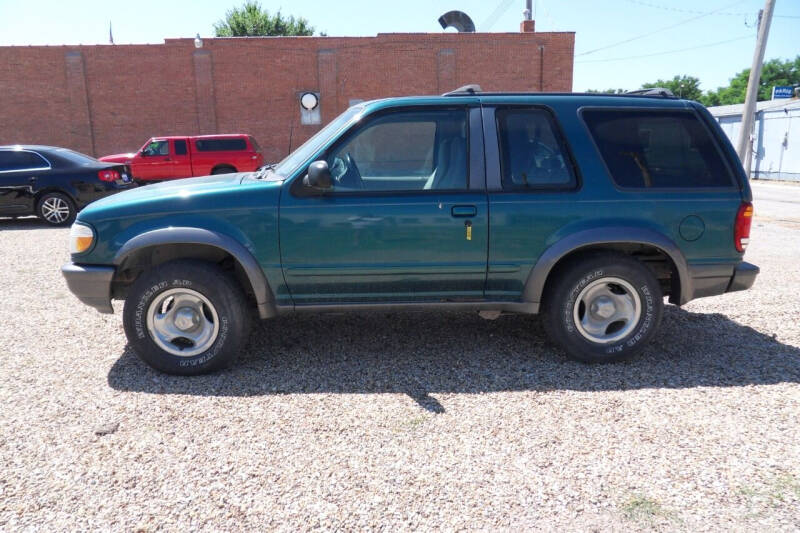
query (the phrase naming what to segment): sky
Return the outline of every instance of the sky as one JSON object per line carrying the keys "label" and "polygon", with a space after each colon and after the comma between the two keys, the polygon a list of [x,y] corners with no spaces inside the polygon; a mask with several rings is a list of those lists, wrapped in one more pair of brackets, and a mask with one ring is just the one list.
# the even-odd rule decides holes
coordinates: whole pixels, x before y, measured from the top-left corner
{"label": "sky", "polygon": [[[645,83],[684,74],[698,77],[704,91],[725,85],[735,73],[751,66],[756,32],[755,23],[758,10],[764,7],[764,0],[535,0],[536,31],[575,31],[574,90],[619,88],[634,89]],[[110,21],[116,44],[161,43],[165,38],[213,36],[213,23],[223,17],[226,11],[244,0],[173,0],[165,1],[63,0],[0,0],[0,45],[108,44]],[[314,0],[260,0],[264,8],[306,18],[318,30],[333,36],[366,36],[392,32],[442,32],[437,20],[442,13],[456,8],[465,12],[474,20],[478,31],[518,32],[525,0],[404,0],[400,1]],[[777,0],[765,57],[788,59],[800,55],[800,0]]]}

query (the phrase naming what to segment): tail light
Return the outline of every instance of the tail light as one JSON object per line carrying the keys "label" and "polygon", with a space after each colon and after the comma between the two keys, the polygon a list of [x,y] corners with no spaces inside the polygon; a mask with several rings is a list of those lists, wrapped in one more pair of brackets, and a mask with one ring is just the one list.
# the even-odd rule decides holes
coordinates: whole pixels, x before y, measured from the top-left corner
{"label": "tail light", "polygon": [[111,169],[106,169],[98,172],[98,176],[101,181],[110,182],[116,181],[120,179],[120,175],[118,171]]}
{"label": "tail light", "polygon": [[737,252],[744,253],[749,243],[750,232],[753,214],[753,205],[749,202],[745,202],[740,205],[736,216],[734,228],[734,242]]}

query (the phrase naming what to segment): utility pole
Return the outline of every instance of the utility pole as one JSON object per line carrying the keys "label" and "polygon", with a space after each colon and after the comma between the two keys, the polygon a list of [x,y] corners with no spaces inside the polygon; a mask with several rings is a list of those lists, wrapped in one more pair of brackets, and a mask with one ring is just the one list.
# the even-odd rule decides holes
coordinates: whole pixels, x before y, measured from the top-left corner
{"label": "utility pole", "polygon": [[737,146],[737,153],[744,167],[749,180],[750,174],[750,159],[752,152],[751,139],[760,78],[768,35],[774,7],[775,0],[766,0],[765,8],[759,13],[759,19],[757,41],[749,77],[744,108]]}

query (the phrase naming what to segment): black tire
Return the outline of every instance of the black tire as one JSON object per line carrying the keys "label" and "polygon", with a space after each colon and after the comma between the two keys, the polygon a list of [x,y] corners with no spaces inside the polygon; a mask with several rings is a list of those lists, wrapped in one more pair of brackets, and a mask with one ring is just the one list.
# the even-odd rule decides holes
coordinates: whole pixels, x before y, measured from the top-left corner
{"label": "black tire", "polygon": [[215,168],[214,168],[211,173],[213,175],[223,174],[234,173],[236,172],[236,169],[232,167],[228,166],[223,166]]}
{"label": "black tire", "polygon": [[[553,343],[564,350],[569,357],[582,362],[593,363],[615,362],[634,356],[642,350],[657,332],[663,313],[663,295],[657,278],[644,264],[625,254],[610,252],[598,252],[581,256],[565,265],[546,289],[543,304],[543,325],[548,336]],[[637,320],[613,322],[606,331],[609,342],[597,342],[591,339],[592,335],[576,323],[576,313],[582,321],[586,311],[586,303],[576,302],[584,289],[591,291],[590,285],[597,287],[603,286],[603,280],[615,278],[628,284],[635,292],[637,296],[629,295],[633,303],[638,295],[640,313]],[[627,297],[629,291],[621,284],[616,284],[612,281],[605,286]],[[629,330],[622,338],[614,339],[615,333],[624,334],[624,330]],[[612,326],[619,328],[618,332],[613,331]]]}
{"label": "black tire", "polygon": [[[214,264],[196,260],[178,260],[160,265],[140,275],[130,288],[124,305],[123,322],[127,338],[135,353],[146,363],[159,371],[176,375],[195,375],[216,371],[227,367],[234,363],[247,340],[250,324],[249,311],[246,298],[240,286],[232,276]],[[218,328],[216,337],[204,352],[189,356],[176,355],[162,348],[153,337],[154,333],[148,326],[147,316],[151,306],[163,293],[175,289],[187,289],[200,294],[208,300],[216,313]]]}
{"label": "black tire", "polygon": [[38,200],[36,204],[36,213],[39,218],[48,224],[55,226],[66,226],[73,223],[77,214],[77,210],[75,204],[69,196],[60,192],[49,192],[42,195]]}

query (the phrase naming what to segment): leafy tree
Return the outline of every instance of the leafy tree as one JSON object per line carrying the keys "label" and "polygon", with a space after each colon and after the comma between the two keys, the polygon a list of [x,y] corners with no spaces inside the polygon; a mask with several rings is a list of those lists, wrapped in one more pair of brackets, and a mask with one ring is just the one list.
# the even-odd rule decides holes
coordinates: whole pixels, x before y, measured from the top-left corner
{"label": "leafy tree", "polygon": [[255,0],[246,0],[241,7],[236,7],[227,11],[225,17],[213,25],[217,37],[262,36],[308,36],[313,35],[314,29],[305,18],[291,16],[285,17],[279,11],[273,15],[261,7],[260,3]]}
{"label": "leafy tree", "polygon": [[589,89],[585,92],[590,93],[614,94],[622,94],[626,92],[626,90],[621,88],[616,88],[618,89],[595,90],[593,89]]}
{"label": "leafy tree", "polygon": [[700,80],[694,76],[682,75],[676,75],[670,80],[657,80],[656,82],[646,83],[642,85],[642,89],[651,88],[664,88],[668,89],[674,94],[684,99],[695,100],[701,100],[703,93],[700,87]]}
{"label": "leafy tree", "polygon": [[[778,85],[800,85],[800,55],[794,59],[782,61],[776,58],[763,63],[758,92],[758,101],[770,100],[772,87]],[[749,67],[736,74],[730,81],[728,86],[718,88],[714,91],[709,91],[702,102],[708,106],[744,103],[746,95],[746,90],[750,72]]]}

